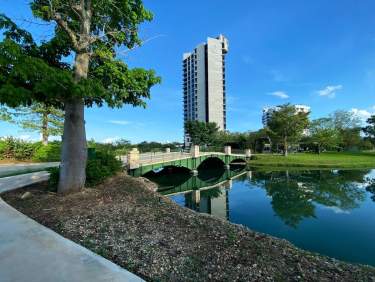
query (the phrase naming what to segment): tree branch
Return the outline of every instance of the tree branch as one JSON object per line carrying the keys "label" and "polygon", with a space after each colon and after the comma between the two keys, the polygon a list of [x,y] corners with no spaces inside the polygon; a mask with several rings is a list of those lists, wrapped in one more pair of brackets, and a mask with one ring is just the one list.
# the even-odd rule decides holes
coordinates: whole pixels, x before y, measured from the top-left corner
{"label": "tree branch", "polygon": [[73,47],[77,50],[81,49],[80,48],[76,35],[72,29],[70,29],[66,21],[64,20],[63,19],[59,13],[57,13],[53,15],[53,19],[57,22],[58,25],[66,31],[72,41],[73,45]]}

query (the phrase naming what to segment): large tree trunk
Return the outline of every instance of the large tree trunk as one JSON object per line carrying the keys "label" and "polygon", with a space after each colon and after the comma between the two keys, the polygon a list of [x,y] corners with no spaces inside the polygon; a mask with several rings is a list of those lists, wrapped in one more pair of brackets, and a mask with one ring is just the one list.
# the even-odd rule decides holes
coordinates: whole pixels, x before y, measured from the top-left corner
{"label": "large tree trunk", "polygon": [[44,111],[42,117],[42,144],[44,145],[48,145],[48,136],[49,138],[48,129],[48,112],[46,111]]}
{"label": "large tree trunk", "polygon": [[288,156],[288,146],[287,137],[284,137],[284,156]]}
{"label": "large tree trunk", "polygon": [[[68,101],[65,104],[65,112],[64,131],[62,141],[62,158],[60,168],[60,175],[58,187],[58,193],[67,193],[81,190],[85,186],[86,174],[87,148],[86,139],[84,113],[84,103],[83,99],[76,98]],[[87,78],[89,59],[89,55],[86,53],[77,53],[75,59],[75,79],[77,83],[82,79]]]}

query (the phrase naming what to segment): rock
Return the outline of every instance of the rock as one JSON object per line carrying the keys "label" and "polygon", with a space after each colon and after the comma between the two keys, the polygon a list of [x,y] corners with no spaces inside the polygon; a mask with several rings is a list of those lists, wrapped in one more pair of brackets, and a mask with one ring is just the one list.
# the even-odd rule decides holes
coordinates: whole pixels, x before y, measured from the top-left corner
{"label": "rock", "polygon": [[32,193],[30,192],[25,192],[21,197],[22,201],[23,200],[30,198],[32,195]]}

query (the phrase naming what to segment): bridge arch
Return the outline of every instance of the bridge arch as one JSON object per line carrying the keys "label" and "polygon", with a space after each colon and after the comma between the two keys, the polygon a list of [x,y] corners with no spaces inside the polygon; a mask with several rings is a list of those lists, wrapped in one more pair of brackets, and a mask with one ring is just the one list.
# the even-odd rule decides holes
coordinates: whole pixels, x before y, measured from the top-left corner
{"label": "bridge arch", "polygon": [[231,162],[228,164],[242,164],[246,165],[247,161],[243,158],[235,158],[229,161]]}
{"label": "bridge arch", "polygon": [[136,174],[132,175],[135,176],[144,176],[153,172],[154,172],[172,169],[177,169],[186,170],[187,172],[191,172],[191,168],[188,167],[183,165],[165,164],[155,164],[157,165],[143,166],[142,168],[142,166],[135,170]]}
{"label": "bridge arch", "polygon": [[222,168],[225,164],[225,160],[224,160],[218,156],[209,156],[205,158],[200,158],[200,159],[196,164],[196,169],[211,168],[220,167]]}

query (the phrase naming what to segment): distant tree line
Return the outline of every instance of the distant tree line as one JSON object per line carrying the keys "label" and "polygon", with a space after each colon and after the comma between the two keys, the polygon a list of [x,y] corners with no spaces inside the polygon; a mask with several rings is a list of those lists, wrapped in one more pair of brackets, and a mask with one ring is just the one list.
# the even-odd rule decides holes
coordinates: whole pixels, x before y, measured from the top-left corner
{"label": "distant tree line", "polygon": [[310,112],[298,112],[294,106],[289,104],[281,105],[279,110],[273,113],[267,127],[254,131],[240,133],[224,131],[220,131],[215,123],[208,123],[197,121],[190,121],[185,124],[185,130],[189,135],[192,143],[198,145],[212,147],[222,147],[226,145],[230,145],[235,149],[251,149],[255,152],[263,152],[267,150],[271,152],[282,152],[287,155],[289,149],[304,151],[312,151],[319,153],[323,151],[332,150],[338,151],[347,150],[369,150],[374,149],[375,143],[375,116],[370,117],[367,121],[367,125],[362,128],[362,121],[356,116],[352,112],[340,110],[334,112],[327,117],[310,120],[309,116]]}

